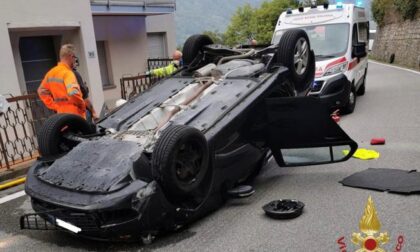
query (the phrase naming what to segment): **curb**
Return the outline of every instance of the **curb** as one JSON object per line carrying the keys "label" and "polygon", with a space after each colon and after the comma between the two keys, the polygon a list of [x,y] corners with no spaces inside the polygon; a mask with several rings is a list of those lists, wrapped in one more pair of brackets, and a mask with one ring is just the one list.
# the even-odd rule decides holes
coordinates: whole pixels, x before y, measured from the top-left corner
{"label": "curb", "polygon": [[31,166],[24,166],[26,167],[16,168],[12,170],[7,170],[3,172],[0,172],[0,183],[1,183],[8,180],[15,179],[22,176],[26,175],[30,167]]}

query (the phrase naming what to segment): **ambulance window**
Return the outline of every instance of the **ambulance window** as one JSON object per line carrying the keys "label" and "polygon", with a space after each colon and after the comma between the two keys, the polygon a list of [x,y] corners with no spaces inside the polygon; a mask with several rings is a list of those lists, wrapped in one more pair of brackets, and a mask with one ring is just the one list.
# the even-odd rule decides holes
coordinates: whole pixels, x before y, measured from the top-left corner
{"label": "ambulance window", "polygon": [[366,42],[368,41],[369,33],[368,23],[359,23],[358,26],[358,42]]}
{"label": "ambulance window", "polygon": [[352,44],[354,45],[358,43],[358,35],[357,24],[355,24],[353,25],[352,40]]}

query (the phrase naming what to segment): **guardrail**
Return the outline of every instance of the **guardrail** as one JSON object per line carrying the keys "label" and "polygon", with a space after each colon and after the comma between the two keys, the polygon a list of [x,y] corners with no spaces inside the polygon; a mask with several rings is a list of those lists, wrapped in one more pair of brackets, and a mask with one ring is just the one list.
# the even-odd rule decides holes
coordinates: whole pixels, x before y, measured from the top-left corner
{"label": "guardrail", "polygon": [[52,113],[51,111],[46,108],[38,98],[37,94],[31,94],[8,98],[7,101],[9,102],[10,106],[7,112],[0,116],[0,169],[10,169],[17,165],[34,159],[38,157],[38,145],[36,135],[36,133],[43,123]]}

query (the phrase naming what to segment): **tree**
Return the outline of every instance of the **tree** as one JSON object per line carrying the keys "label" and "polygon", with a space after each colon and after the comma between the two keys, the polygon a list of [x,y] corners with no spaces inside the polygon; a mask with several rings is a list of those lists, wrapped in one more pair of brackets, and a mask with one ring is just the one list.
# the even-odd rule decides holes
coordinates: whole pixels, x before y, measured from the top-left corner
{"label": "tree", "polygon": [[204,31],[203,34],[208,36],[212,39],[215,44],[225,44],[225,41],[224,34],[217,30],[215,31]]}
{"label": "tree", "polygon": [[239,43],[246,43],[251,37],[252,39],[254,35],[255,25],[255,11],[250,4],[246,4],[242,7],[239,7],[238,9],[231,19],[231,21],[225,33],[225,39],[226,44],[233,46]]}
{"label": "tree", "polygon": [[259,44],[270,44],[272,36],[280,14],[288,8],[295,8],[298,3],[294,0],[273,0],[263,2],[260,8],[254,9],[248,4],[245,5],[239,8],[233,16],[225,34],[225,43],[231,46],[239,44],[247,44],[252,39],[256,39]]}

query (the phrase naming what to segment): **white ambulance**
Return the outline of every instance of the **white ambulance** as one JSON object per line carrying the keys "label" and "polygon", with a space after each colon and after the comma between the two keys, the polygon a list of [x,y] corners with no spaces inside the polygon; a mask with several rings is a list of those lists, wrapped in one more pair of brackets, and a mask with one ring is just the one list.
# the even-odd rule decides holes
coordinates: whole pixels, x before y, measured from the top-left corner
{"label": "white ambulance", "polygon": [[367,14],[364,8],[358,7],[352,4],[343,4],[339,2],[334,5],[325,4],[321,6],[314,6],[305,8],[301,7],[294,10],[289,9],[280,15],[271,44],[277,44],[284,32],[289,29],[299,28],[306,31],[315,54],[316,64],[315,80],[308,95],[324,97],[338,91],[339,87],[330,87],[331,80],[340,74],[344,74],[347,78],[349,83],[345,93],[340,99],[332,101],[331,107],[340,108],[343,112],[350,113],[354,110],[356,103],[356,96],[365,94],[365,84],[368,65],[367,53],[369,38],[369,23]]}

